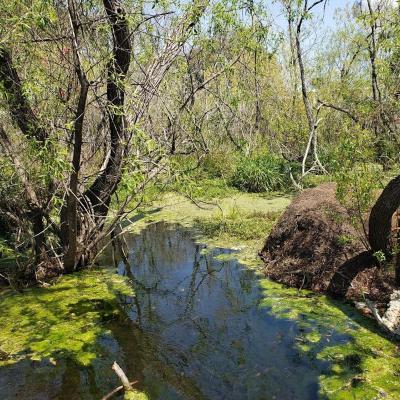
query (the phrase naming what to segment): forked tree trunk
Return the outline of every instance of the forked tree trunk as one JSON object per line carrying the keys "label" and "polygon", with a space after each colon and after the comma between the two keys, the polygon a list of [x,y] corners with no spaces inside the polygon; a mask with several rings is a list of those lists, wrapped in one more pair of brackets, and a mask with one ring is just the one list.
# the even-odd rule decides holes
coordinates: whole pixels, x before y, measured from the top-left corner
{"label": "forked tree trunk", "polygon": [[[302,25],[306,16],[311,10],[311,9],[322,1],[316,0],[309,8],[306,0],[304,3],[304,8],[303,13],[298,21],[295,36],[295,46],[297,54],[297,62],[299,69],[303,102],[306,114],[309,130],[309,138],[303,158],[302,163],[302,178],[307,174],[306,165],[307,160],[310,154],[313,156],[313,165],[319,170],[324,173],[326,173],[326,171],[319,159],[317,148],[317,129],[318,123],[314,115],[312,105],[308,96],[307,81],[303,58],[303,53],[301,43],[301,39]],[[291,7],[288,8],[289,14],[289,23],[291,16]]]}
{"label": "forked tree trunk", "polygon": [[[388,260],[392,258],[392,250],[393,246],[391,242],[392,234],[392,218],[397,209],[400,207],[400,175],[390,181],[381,194],[372,209],[369,218],[369,241],[371,248],[374,252],[382,251]],[[400,271],[399,267],[396,267],[396,280],[399,285],[400,283]]]}
{"label": "forked tree trunk", "polygon": [[[81,66],[78,49],[75,56],[79,80],[81,85],[81,91],[76,114],[75,127],[75,141],[73,163],[73,171],[71,175],[70,188],[66,210],[62,213],[68,222],[64,243],[65,252],[64,259],[65,273],[71,272],[79,266],[90,261],[90,255],[86,252],[87,244],[94,240],[96,235],[101,233],[112,196],[115,192],[121,177],[127,139],[127,130],[124,111],[125,95],[125,79],[129,68],[131,55],[130,34],[125,12],[119,0],[103,0],[104,6],[112,32],[113,42],[112,58],[108,65],[107,90],[107,108],[111,147],[111,151],[104,169],[83,196],[86,201],[78,210],[78,177],[82,140],[83,119],[85,114],[86,101],[89,83]],[[84,229],[77,218],[88,223],[89,229]],[[71,20],[76,36],[78,31],[74,25],[74,19],[72,15]]]}

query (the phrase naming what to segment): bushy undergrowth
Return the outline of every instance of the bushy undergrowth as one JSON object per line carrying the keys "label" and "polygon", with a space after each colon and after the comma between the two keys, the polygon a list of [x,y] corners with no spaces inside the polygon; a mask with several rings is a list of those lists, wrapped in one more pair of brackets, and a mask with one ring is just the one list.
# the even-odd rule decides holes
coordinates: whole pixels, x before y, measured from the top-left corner
{"label": "bushy undergrowth", "polygon": [[332,154],[331,163],[332,176],[337,185],[337,197],[340,203],[347,209],[351,222],[362,234],[366,236],[366,215],[374,204],[378,190],[384,187],[384,174],[381,166],[371,161],[374,155],[373,138],[370,133],[363,131],[354,131],[352,135],[343,136],[340,140],[338,146]]}
{"label": "bushy undergrowth", "polygon": [[231,180],[232,185],[243,191],[254,192],[261,192],[276,191],[286,189],[290,184],[288,181],[288,164],[281,158],[269,154],[265,155],[261,155],[245,157],[242,157],[237,164]]}
{"label": "bushy undergrowth", "polygon": [[240,158],[239,153],[231,151],[227,151],[214,152],[206,155],[203,159],[201,165],[203,171],[211,178],[221,178],[229,181],[235,172],[236,166]]}
{"label": "bushy undergrowth", "polygon": [[[193,155],[185,156],[175,156],[169,161],[168,168],[146,187],[146,191],[133,198],[132,203],[137,202],[147,204],[168,192],[175,192],[193,199],[209,200],[232,196],[240,191],[257,193],[276,192],[285,192],[293,188],[289,175],[289,165],[284,159],[268,153],[259,153],[255,155],[245,156],[236,151],[229,150],[225,152],[221,151],[210,153],[201,158]],[[120,185],[118,192],[118,198],[122,199],[131,193],[136,187],[136,176],[132,176],[132,181],[127,177],[124,185]]]}

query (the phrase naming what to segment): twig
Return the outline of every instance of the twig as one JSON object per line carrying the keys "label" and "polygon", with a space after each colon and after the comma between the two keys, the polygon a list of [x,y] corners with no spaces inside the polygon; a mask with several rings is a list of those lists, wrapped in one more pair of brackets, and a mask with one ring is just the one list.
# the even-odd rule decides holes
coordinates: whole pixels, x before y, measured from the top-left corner
{"label": "twig", "polygon": [[117,375],[120,379],[122,383],[125,390],[132,390],[132,386],[123,370],[122,369],[115,360],[112,366],[112,367],[112,368]]}
{"label": "twig", "polygon": [[[114,395],[118,393],[125,388],[124,387],[122,384],[121,386],[119,386],[114,389],[100,400],[108,400],[114,396]],[[132,385],[138,383],[138,381],[134,381],[129,383]]]}

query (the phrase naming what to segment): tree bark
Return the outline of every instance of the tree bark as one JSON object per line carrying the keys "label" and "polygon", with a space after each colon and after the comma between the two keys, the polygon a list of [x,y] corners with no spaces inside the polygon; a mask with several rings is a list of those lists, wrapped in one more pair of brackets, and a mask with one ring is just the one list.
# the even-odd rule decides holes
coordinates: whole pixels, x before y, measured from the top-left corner
{"label": "tree bark", "polygon": [[400,205],[400,175],[390,181],[381,194],[372,209],[370,214],[369,223],[369,242],[373,251],[382,251],[387,255],[390,249],[391,227],[392,216]]}
{"label": "tree bark", "polygon": [[40,142],[44,142],[47,138],[47,134],[38,120],[29,104],[23,91],[21,80],[13,64],[13,60],[9,51],[3,47],[0,47],[0,81],[3,85],[6,93],[6,100],[8,104],[12,120],[16,123],[25,135],[30,138],[34,138]]}
{"label": "tree bark", "polygon": [[368,44],[368,51],[370,60],[371,76],[371,86],[373,102],[373,106],[375,110],[378,109],[378,112],[374,115],[372,123],[375,136],[375,148],[378,161],[383,163],[385,169],[387,165],[387,161],[385,157],[384,142],[382,135],[382,130],[379,123],[385,120],[382,109],[382,101],[381,94],[378,83],[378,77],[376,64],[377,52],[377,24],[375,18],[375,12],[372,5],[371,0],[367,0],[368,11],[370,20],[369,24],[371,32],[370,33],[370,41]]}
{"label": "tree bark", "polygon": [[74,140],[72,164],[72,170],[65,204],[62,208],[60,217],[61,225],[61,238],[63,250],[63,254],[64,269],[66,273],[70,273],[74,271],[79,261],[78,256],[78,185],[81,160],[83,137],[83,127],[86,108],[86,103],[88,95],[89,83],[82,65],[80,58],[78,36],[79,25],[76,13],[75,4],[73,0],[68,0],[68,8],[71,26],[73,34],[72,45],[74,55],[75,69],[80,85],[80,90],[79,97],[75,114],[74,129]]}
{"label": "tree bark", "polygon": [[125,16],[125,12],[118,0],[104,0],[103,3],[111,26],[113,39],[113,57],[108,66],[107,90],[108,112],[111,148],[109,157],[105,167],[85,194],[86,198],[88,198],[92,207],[95,220],[101,223],[104,218],[107,214],[112,195],[114,194],[121,177],[126,145],[128,139],[126,121],[124,113],[125,97],[125,79],[130,65],[131,53],[130,35],[128,23]]}
{"label": "tree bark", "polygon": [[[368,237],[371,248],[374,252],[382,251],[388,259],[392,258],[391,250],[392,248],[391,242],[392,232],[392,219],[393,215],[400,206],[400,175],[390,181],[381,194],[372,209],[369,218],[369,230]],[[399,284],[400,282],[400,272],[399,267],[396,267],[396,279]]]}

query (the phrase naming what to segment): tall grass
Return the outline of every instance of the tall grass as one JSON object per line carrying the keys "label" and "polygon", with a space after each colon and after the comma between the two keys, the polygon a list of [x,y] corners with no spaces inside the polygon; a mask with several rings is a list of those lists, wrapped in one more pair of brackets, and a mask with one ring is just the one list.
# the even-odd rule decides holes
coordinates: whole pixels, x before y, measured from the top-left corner
{"label": "tall grass", "polygon": [[261,192],[276,191],[284,189],[289,185],[288,178],[288,170],[287,163],[281,158],[269,154],[265,155],[261,155],[245,157],[242,157],[237,164],[233,175],[231,179],[231,184],[241,190],[249,192]]}

